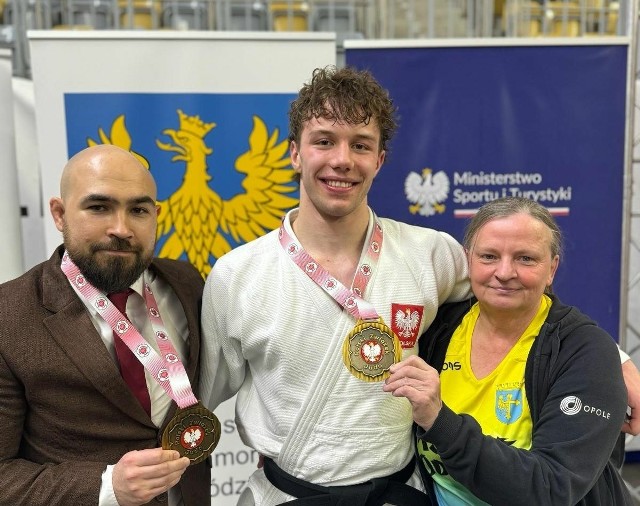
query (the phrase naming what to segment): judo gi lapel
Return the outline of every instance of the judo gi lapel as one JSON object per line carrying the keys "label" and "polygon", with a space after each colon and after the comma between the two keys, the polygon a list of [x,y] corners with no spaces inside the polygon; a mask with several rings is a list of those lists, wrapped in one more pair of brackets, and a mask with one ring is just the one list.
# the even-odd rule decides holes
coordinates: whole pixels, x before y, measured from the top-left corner
{"label": "judo gi lapel", "polygon": [[290,275],[284,278],[298,286],[287,288],[305,294],[298,302],[305,306],[308,313],[309,328],[313,330],[312,335],[308,336],[309,346],[317,349],[319,344],[325,351],[324,356],[311,361],[319,365],[313,381],[309,386],[306,396],[301,401],[301,407],[292,425],[292,429],[283,442],[277,461],[282,468],[294,468],[302,453],[301,448],[307,444],[314,427],[318,420],[318,414],[334,391],[338,382],[352,377],[343,362],[341,351],[344,339],[356,323],[355,319],[346,311],[283,253],[283,268],[290,270]]}

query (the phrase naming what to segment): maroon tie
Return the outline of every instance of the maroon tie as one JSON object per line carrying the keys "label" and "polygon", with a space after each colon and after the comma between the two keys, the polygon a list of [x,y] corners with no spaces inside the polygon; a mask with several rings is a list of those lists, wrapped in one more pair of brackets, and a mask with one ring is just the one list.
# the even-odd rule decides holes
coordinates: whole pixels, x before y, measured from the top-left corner
{"label": "maroon tie", "polygon": [[[144,367],[115,331],[114,334],[114,344],[122,376],[132,392],[137,398],[149,416],[151,415],[151,402],[145,379]],[[129,289],[119,292],[115,292],[107,295],[118,310],[126,317],[126,305],[128,297],[134,290]]]}

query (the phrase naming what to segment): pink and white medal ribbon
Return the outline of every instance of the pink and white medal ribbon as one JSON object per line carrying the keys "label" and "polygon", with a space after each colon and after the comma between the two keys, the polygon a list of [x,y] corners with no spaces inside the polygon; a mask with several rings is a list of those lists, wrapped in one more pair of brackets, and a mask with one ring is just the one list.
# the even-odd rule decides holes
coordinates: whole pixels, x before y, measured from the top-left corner
{"label": "pink and white medal ribbon", "polygon": [[380,224],[375,220],[374,229],[363,260],[358,267],[352,289],[347,288],[320,265],[307,253],[299,242],[288,233],[283,222],[280,227],[278,236],[282,247],[298,267],[304,272],[319,286],[358,320],[369,321],[377,321],[379,316],[374,306],[362,298],[363,294],[377,264],[382,246],[383,234]]}
{"label": "pink and white medal ribbon", "polygon": [[143,295],[149,317],[160,353],[155,351],[138,331],[104,294],[90,284],[65,251],[61,264],[61,268],[69,280],[84,299],[90,303],[151,374],[155,381],[160,384],[170,398],[180,407],[164,429],[162,437],[162,448],[178,451],[180,455],[189,458],[192,465],[202,462],[213,452],[219,441],[221,433],[221,425],[216,416],[199,402],[194,395],[185,369],[169,336],[159,312],[157,302],[149,284],[143,281],[144,291]]}
{"label": "pink and white medal ribbon", "polygon": [[382,381],[390,375],[389,368],[395,363],[400,361],[402,357],[401,343],[393,331],[385,324],[373,305],[362,297],[377,264],[382,247],[383,235],[382,227],[374,215],[374,226],[363,260],[358,266],[352,289],[346,287],[334,277],[307,253],[299,242],[287,231],[283,220],[279,230],[280,245],[296,265],[321,288],[357,319],[357,323],[345,339],[342,348],[343,361],[351,374],[364,381]]}
{"label": "pink and white medal ribbon", "polygon": [[82,296],[96,309],[98,313],[111,327],[149,372],[154,379],[177,404],[181,409],[199,403],[194,395],[185,369],[170,339],[159,312],[156,300],[148,283],[144,283],[144,297],[148,316],[152,325],[160,353],[158,354],[139,332],[105,295],[87,281],[84,276],[65,251],[61,264],[61,268],[69,280]]}

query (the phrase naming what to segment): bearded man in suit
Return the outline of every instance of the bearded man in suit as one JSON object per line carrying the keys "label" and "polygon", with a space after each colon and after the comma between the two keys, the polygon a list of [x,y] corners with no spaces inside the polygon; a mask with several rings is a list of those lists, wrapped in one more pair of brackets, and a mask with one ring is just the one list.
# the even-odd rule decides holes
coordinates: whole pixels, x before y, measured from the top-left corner
{"label": "bearded man in suit", "polygon": [[59,196],[50,199],[50,210],[58,230],[62,232],[64,242],[49,259],[18,278],[0,285],[0,505],[136,505],[149,503],[172,506],[202,506],[210,503],[210,469],[205,460],[190,466],[191,459],[161,447],[162,432],[177,411],[176,399],[147,370],[139,370],[142,391],[134,394],[126,375],[142,364],[134,358],[135,366],[124,365],[116,328],[95,309],[116,291],[126,293],[121,311],[143,343],[156,349],[157,326],[149,315],[159,312],[160,322],[185,369],[182,378],[197,386],[200,345],[200,312],[203,281],[196,269],[186,262],[153,258],[157,225],[156,186],[150,172],[129,152],[109,144],[87,148],[70,159],[62,173]]}

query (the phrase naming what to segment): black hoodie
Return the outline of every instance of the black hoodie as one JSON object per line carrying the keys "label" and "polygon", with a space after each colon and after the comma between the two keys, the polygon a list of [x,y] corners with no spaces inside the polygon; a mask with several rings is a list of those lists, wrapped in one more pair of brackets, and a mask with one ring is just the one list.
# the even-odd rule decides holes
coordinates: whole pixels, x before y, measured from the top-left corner
{"label": "black hoodie", "polygon": [[[429,432],[416,427],[417,437],[434,444],[445,467],[451,476],[482,500],[494,506],[503,505],[633,505],[632,500],[618,471],[624,455],[624,438],[620,431],[627,407],[627,394],[622,375],[618,350],[612,338],[575,307],[567,306],[552,296],[552,307],[530,351],[525,370],[525,389],[533,423],[532,446],[530,451],[514,448],[493,437],[484,436],[478,423],[468,415],[458,415],[444,405]],[[430,328],[420,338],[420,356],[440,372],[442,367],[450,337],[475,300],[442,305]],[[565,414],[560,406],[569,397],[573,408],[581,402],[581,409],[575,414]],[[433,494],[432,482],[420,458],[418,459],[426,487]]]}

